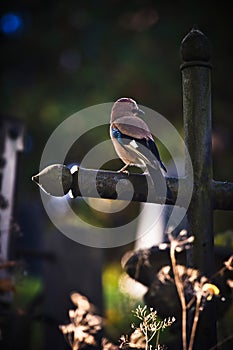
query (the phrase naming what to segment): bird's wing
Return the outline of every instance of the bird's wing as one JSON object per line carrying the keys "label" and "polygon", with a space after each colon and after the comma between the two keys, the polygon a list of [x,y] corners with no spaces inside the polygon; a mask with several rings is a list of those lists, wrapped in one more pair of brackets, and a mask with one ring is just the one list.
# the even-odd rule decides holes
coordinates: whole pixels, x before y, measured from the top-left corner
{"label": "bird's wing", "polygon": [[[158,162],[162,169],[166,172],[167,172],[166,168],[161,160],[158,149],[156,145],[153,140],[149,139],[138,139],[134,138],[134,139],[130,141],[127,145],[125,144],[124,146],[132,151],[132,150],[147,164],[154,168],[157,168],[157,162]],[[125,139],[125,135],[122,135],[122,138]]]}
{"label": "bird's wing", "polygon": [[154,155],[158,161],[162,169],[166,172],[167,172],[167,170],[160,157],[158,149],[154,141],[154,140],[149,139],[147,142],[148,146],[150,150]]}
{"label": "bird's wing", "polygon": [[154,157],[155,157],[164,171],[167,172],[166,168],[161,160],[158,149],[154,141],[150,131],[147,125],[141,118],[126,116],[120,118],[112,124],[112,128],[118,132],[118,141],[127,149],[136,153],[138,157],[142,159],[146,164],[149,164],[153,167],[157,166]]}
{"label": "bird's wing", "polygon": [[147,125],[141,118],[134,116],[122,116],[124,117],[120,117],[114,121],[113,125],[123,134],[124,134],[133,138],[141,139],[145,138],[149,138],[153,140],[153,138],[150,131],[148,126]]}

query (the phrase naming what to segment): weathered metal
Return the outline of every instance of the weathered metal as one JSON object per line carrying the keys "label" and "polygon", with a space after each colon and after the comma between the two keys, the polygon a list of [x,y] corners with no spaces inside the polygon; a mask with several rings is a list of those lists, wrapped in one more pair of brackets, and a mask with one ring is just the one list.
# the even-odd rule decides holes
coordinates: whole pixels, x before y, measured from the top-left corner
{"label": "weathered metal", "polygon": [[[187,212],[187,216],[189,225],[189,233],[195,237],[193,248],[189,257],[189,264],[209,278],[214,272],[214,247],[213,214],[212,181],[213,176],[212,171],[212,139],[211,94],[211,65],[209,64],[210,52],[208,40],[202,32],[194,28],[183,40],[181,46],[181,53],[184,63],[181,67],[182,75],[183,99],[184,140],[192,162],[193,177],[194,185],[192,198]],[[213,303],[206,308],[201,321],[201,328],[197,334],[195,344],[198,344],[198,349],[209,349],[217,344],[216,330],[216,313]],[[186,161],[186,176],[189,176],[190,170]]]}
{"label": "weathered metal", "polygon": [[[64,165],[58,164],[54,164],[44,169],[38,174],[32,177],[32,180],[38,184],[45,192],[54,196],[63,196],[70,191],[73,197],[86,197],[112,199],[129,200],[141,202],[151,202],[153,199],[153,203],[164,204],[164,199],[158,195],[152,198],[148,196],[148,192],[152,190],[152,185],[149,176],[141,174],[128,174],[110,171],[79,168],[71,175],[69,168]],[[185,179],[178,180],[177,178],[166,178],[169,196],[166,199],[165,204],[175,204],[179,186],[185,186],[186,182]],[[131,183],[133,187],[133,193],[132,191],[132,187],[128,184]]]}
{"label": "weathered metal", "polygon": [[[193,29],[184,39],[181,46],[181,53],[186,62],[181,67],[182,72],[183,100],[184,136],[186,146],[192,161],[194,186],[192,199],[187,213],[191,234],[195,235],[195,242],[193,256],[193,263],[195,267],[200,269],[205,275],[209,276],[214,272],[213,255],[214,238],[213,231],[213,206],[211,189],[212,173],[212,134],[211,111],[211,72],[210,67],[205,60],[209,58],[208,42],[203,34],[199,30]],[[197,59],[197,66],[193,60],[193,51],[195,51],[195,59]],[[186,166],[186,176],[189,176],[190,169]],[[200,57],[198,57],[198,48],[200,48]],[[200,60],[205,58],[203,66]],[[183,52],[183,46],[185,49],[185,56]]]}
{"label": "weathered metal", "polygon": [[217,210],[233,210],[233,183],[228,181],[218,181],[212,180],[212,190],[213,208]]}
{"label": "weathered metal", "polygon": [[[132,173],[128,175],[117,172],[102,170],[79,168],[71,175],[69,168],[64,165],[59,164],[55,164],[46,168],[38,174],[32,177],[32,180],[43,188],[45,192],[49,193],[54,196],[63,196],[71,190],[73,197],[98,197],[109,199],[128,199],[129,180],[132,184],[134,189],[132,200],[142,202],[153,202],[159,204],[163,203],[161,198],[155,196],[153,200],[147,196],[148,190],[149,180],[145,175]],[[226,182],[216,181],[212,180],[211,187],[213,203],[213,209],[224,210],[233,210],[233,183],[225,181]],[[185,189],[189,182],[184,178],[178,179],[176,178],[166,177],[166,183],[169,190],[169,197],[166,199],[165,204],[175,205],[176,201],[178,190],[185,195]],[[121,179],[121,192],[116,188]],[[49,171],[56,173],[49,174]],[[82,191],[79,190],[81,186]],[[182,197],[180,202],[182,203]]]}

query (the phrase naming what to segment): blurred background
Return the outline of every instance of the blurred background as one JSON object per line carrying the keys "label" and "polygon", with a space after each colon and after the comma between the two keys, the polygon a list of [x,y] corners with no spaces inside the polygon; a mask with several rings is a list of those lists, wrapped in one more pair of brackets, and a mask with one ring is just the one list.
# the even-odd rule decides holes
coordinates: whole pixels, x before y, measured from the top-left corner
{"label": "blurred background", "polygon": [[[73,289],[87,295],[106,319],[108,337],[116,340],[130,322],[125,316],[143,294],[129,296],[119,284],[123,279],[120,261],[124,253],[133,248],[133,244],[113,249],[104,250],[82,246],[69,240],[58,231],[49,220],[43,208],[38,187],[31,181],[31,176],[38,172],[41,155],[49,136],[60,123],[73,113],[92,105],[114,101],[120,97],[130,96],[139,103],[157,111],[168,119],[183,136],[181,75],[179,69],[181,62],[179,50],[182,39],[196,24],[208,37],[211,43],[213,71],[212,77],[213,113],[213,162],[215,179],[233,181],[232,169],[233,123],[232,113],[233,105],[233,71],[231,66],[233,57],[232,14],[232,3],[201,1],[192,2],[178,1],[173,6],[163,1],[137,1],[109,0],[63,1],[14,0],[1,2],[0,10],[1,66],[1,79],[0,92],[1,106],[0,113],[3,118],[20,121],[25,129],[24,136],[24,150],[20,153],[17,167],[14,203],[14,215],[12,219],[12,237],[11,258],[19,262],[14,272],[13,298],[4,305],[4,312],[11,312],[8,324],[13,339],[9,342],[8,349],[17,339],[18,349],[64,349],[68,348],[57,326],[68,321],[68,308],[72,306],[68,296]],[[216,212],[213,218],[217,244],[232,244],[232,233],[233,221],[232,212]],[[82,215],[92,222],[110,224],[108,217],[99,216],[80,203]],[[82,139],[83,150],[77,149],[70,160],[79,162],[84,150],[90,148],[90,138]],[[93,136],[91,142],[109,137],[107,129]],[[128,215],[139,208],[135,205],[129,209]],[[117,169],[122,165],[119,161],[111,169]],[[166,152],[162,156],[166,164]]]}

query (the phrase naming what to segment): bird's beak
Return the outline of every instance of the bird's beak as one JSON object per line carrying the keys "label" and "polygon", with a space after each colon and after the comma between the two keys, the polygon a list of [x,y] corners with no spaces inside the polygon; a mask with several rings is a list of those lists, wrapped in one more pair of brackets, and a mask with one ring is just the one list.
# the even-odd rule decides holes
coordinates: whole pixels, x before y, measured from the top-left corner
{"label": "bird's beak", "polygon": [[142,110],[138,108],[137,109],[133,109],[133,113],[139,116],[144,116],[145,114],[146,113]]}

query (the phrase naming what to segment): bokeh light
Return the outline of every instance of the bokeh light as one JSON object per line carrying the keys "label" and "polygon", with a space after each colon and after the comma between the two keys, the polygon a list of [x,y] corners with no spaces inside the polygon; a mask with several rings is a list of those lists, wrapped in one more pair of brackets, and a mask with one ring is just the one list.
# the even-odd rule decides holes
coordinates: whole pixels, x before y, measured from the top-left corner
{"label": "bokeh light", "polygon": [[11,35],[17,33],[21,31],[23,27],[23,20],[21,16],[15,13],[7,13],[3,15],[0,21],[0,27],[2,32],[6,35]]}

